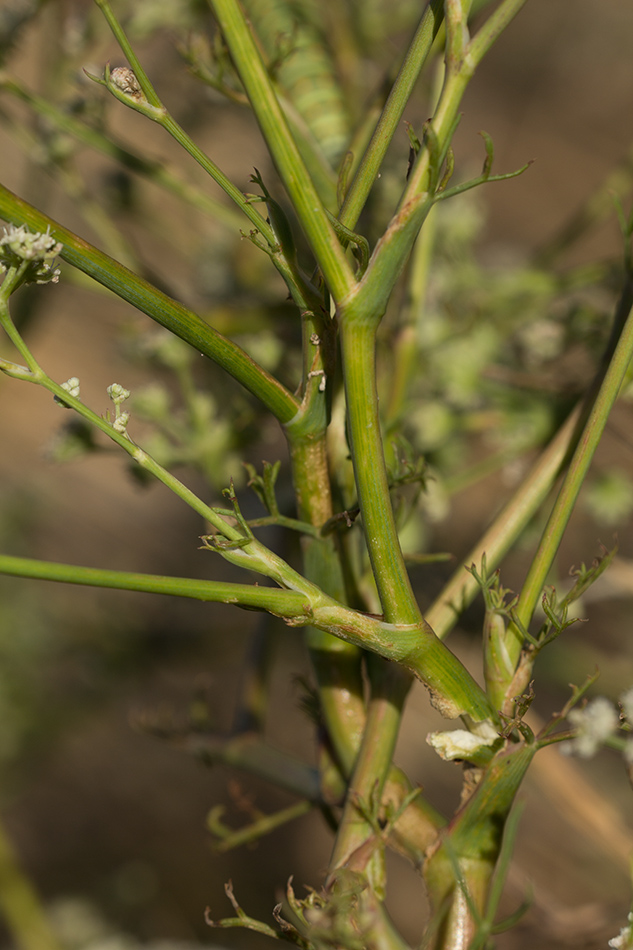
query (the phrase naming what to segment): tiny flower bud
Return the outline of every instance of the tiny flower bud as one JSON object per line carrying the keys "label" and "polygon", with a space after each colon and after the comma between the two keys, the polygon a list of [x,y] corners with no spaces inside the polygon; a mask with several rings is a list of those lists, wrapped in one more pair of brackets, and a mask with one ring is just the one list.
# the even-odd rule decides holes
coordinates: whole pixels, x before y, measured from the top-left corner
{"label": "tiny flower bud", "polygon": [[127,426],[129,420],[130,414],[129,412],[121,412],[112,423],[114,430],[122,434],[126,434]]}
{"label": "tiny flower bud", "polygon": [[[80,380],[76,377],[71,377],[65,382],[61,384],[61,388],[74,398],[79,399],[80,397]],[[70,408],[67,403],[65,403],[63,399],[55,395],[54,400],[57,404],[65,408]]]}
{"label": "tiny flower bud", "polygon": [[48,229],[45,233],[29,231],[24,225],[17,227],[9,224],[0,240],[0,267],[2,273],[9,267],[17,267],[28,261],[31,265],[24,278],[25,282],[37,283],[58,282],[60,273],[59,269],[54,267],[54,258],[62,249],[62,244],[54,240]]}
{"label": "tiny flower bud", "polygon": [[116,406],[120,405],[123,402],[130,397],[130,391],[124,388],[121,384],[114,383],[107,387],[107,392],[110,397]]}

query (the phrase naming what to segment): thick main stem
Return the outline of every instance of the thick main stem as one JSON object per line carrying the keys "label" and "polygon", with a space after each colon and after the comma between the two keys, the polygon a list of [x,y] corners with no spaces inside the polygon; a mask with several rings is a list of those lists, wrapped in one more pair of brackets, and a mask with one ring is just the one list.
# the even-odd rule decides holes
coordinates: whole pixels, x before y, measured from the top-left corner
{"label": "thick main stem", "polygon": [[410,582],[399,540],[390,498],[389,486],[380,427],[376,381],[375,347],[376,335],[375,327],[359,320],[349,320],[342,316],[340,332],[348,414],[348,427],[359,503],[367,546],[380,599],[386,622],[401,624],[419,624],[422,618]]}
{"label": "thick main stem", "polygon": [[457,658],[438,639],[422,617],[414,595],[404,561],[392,507],[379,418],[375,365],[375,329],[357,313],[341,314],[341,340],[348,418],[348,428],[358,496],[366,542],[386,623],[402,628],[394,631],[394,641],[404,647],[408,627],[410,636],[405,665],[414,670],[430,689],[434,703],[450,718],[466,713],[478,721],[495,715],[486,696]]}
{"label": "thick main stem", "polygon": [[[356,756],[365,719],[361,662],[361,653],[358,648],[314,627],[306,630],[307,643],[315,672],[321,707],[326,729],[336,758],[346,777],[351,773]],[[313,439],[293,439],[289,433],[291,461],[299,518],[320,528],[331,516],[333,512],[324,434]],[[324,538],[313,538],[305,536],[302,543],[304,575],[328,594],[345,603],[345,587],[334,539],[331,535]]]}

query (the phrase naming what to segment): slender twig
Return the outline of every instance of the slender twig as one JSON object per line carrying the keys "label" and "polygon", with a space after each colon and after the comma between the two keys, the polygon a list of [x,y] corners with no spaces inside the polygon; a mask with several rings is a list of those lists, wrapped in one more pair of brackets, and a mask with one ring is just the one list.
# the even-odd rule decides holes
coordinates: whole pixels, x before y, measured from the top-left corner
{"label": "slender twig", "polygon": [[339,220],[348,227],[354,228],[381,166],[389,145],[399,124],[416,82],[428,56],[443,19],[443,0],[431,0],[423,14],[413,39],[408,49],[397,77],[388,97],[369,144],[363,155],[339,215]]}
{"label": "slender twig", "polygon": [[[531,619],[576,501],[608,419],[611,410],[616,400],[633,354],[633,309],[630,309],[618,343],[572,459],[554,506],[544,530],[541,540],[520,594],[516,610],[516,616],[519,623],[527,627]],[[515,634],[508,643],[512,656],[517,657],[521,638]],[[631,288],[625,295],[630,307]]]}

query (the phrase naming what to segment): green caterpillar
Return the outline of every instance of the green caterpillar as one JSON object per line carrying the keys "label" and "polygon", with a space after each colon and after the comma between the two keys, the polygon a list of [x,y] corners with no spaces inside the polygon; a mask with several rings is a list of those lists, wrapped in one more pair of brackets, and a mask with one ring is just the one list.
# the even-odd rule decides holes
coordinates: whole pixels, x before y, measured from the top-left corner
{"label": "green caterpillar", "polygon": [[[304,0],[244,0],[244,7],[269,61],[273,63],[281,57],[276,73],[279,84],[296,110],[302,118],[330,164],[336,166],[347,147],[350,136],[350,125],[343,94],[337,83],[332,58],[319,30],[308,14]],[[282,44],[287,44],[288,52],[284,55]]]}

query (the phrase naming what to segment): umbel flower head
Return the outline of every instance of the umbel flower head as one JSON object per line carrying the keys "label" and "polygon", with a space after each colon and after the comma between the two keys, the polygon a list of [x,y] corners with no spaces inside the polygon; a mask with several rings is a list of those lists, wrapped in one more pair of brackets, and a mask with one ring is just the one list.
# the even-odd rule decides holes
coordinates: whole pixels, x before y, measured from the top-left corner
{"label": "umbel flower head", "polygon": [[616,937],[612,938],[608,943],[608,947],[612,950],[630,950],[633,946],[633,936],[632,932],[633,928],[633,914],[628,914],[628,925],[620,930],[620,934]]}
{"label": "umbel flower head", "polygon": [[561,744],[560,751],[566,754],[575,754],[584,758],[590,758],[595,754],[601,745],[614,734],[618,726],[618,716],[613,705],[605,697],[598,697],[589,702],[583,709],[574,709],[570,711],[567,718],[576,730],[576,736],[569,741]]}
{"label": "umbel flower head", "polygon": [[54,240],[48,228],[45,233],[29,231],[24,225],[17,227],[9,224],[0,240],[0,274],[5,273],[7,269],[19,267],[25,262],[30,263],[22,282],[37,283],[59,282],[60,270],[54,266],[56,256],[62,249],[62,244]]}

